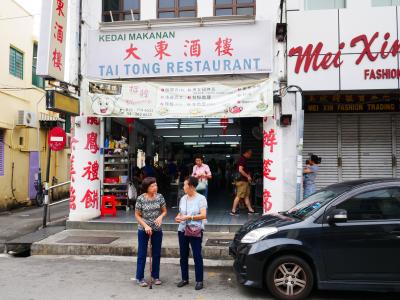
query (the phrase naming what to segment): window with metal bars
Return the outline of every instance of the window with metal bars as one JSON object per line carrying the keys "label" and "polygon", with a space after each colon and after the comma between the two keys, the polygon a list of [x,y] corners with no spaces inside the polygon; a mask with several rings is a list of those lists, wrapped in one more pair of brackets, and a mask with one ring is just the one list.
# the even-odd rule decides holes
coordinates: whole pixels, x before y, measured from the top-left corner
{"label": "window with metal bars", "polygon": [[14,48],[15,47],[10,46],[9,61],[9,73],[12,75],[21,79],[23,79],[23,53]]}
{"label": "window with metal bars", "polygon": [[158,18],[169,18],[190,17],[197,17],[197,0],[158,0],[157,9],[157,14]]}
{"label": "window with metal bars", "polygon": [[122,21],[136,20],[140,20],[140,0],[103,0],[103,22]]}
{"label": "window with metal bars", "polygon": [[247,15],[254,16],[256,13],[256,1],[254,0],[214,0],[214,15],[216,16],[235,15]]}

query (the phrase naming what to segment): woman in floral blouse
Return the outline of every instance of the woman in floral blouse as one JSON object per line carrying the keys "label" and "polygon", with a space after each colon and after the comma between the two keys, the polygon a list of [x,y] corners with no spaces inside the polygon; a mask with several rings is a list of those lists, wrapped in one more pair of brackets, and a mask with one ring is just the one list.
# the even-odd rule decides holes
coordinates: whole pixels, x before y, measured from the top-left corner
{"label": "woman in floral blouse", "polygon": [[164,198],[161,194],[157,193],[158,188],[155,177],[146,177],[142,183],[142,190],[145,192],[137,198],[135,210],[135,216],[138,222],[138,249],[137,266],[136,279],[140,286],[144,287],[148,286],[144,278],[144,272],[146,260],[148,243],[149,238],[151,238],[152,250],[152,280],[155,285],[161,285],[161,282],[159,274],[162,238],[163,236],[161,225],[163,220],[167,213],[166,203]]}

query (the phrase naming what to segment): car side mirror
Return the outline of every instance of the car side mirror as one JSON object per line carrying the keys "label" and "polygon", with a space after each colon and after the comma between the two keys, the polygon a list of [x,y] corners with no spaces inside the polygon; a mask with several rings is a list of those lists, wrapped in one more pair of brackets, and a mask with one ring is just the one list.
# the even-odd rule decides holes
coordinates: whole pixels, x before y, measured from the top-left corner
{"label": "car side mirror", "polygon": [[328,213],[327,220],[329,224],[343,223],[347,222],[348,218],[347,215],[347,211],[344,209],[335,209]]}

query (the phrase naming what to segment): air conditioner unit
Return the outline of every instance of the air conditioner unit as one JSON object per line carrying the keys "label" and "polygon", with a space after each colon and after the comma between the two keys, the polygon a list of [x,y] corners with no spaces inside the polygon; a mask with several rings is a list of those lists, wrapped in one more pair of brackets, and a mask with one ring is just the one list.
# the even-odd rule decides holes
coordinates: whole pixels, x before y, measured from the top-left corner
{"label": "air conditioner unit", "polygon": [[19,110],[18,112],[17,121],[16,125],[18,126],[33,127],[37,127],[36,120],[36,115],[32,112],[31,112],[24,110]]}

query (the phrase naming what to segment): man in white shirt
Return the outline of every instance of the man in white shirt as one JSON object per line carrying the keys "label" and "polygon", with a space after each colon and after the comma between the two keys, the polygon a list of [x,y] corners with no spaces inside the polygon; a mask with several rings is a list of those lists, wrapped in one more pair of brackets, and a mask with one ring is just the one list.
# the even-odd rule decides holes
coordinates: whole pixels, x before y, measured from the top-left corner
{"label": "man in white shirt", "polygon": [[[203,157],[201,156],[196,156],[195,159],[195,164],[193,168],[192,176],[193,176],[199,180],[198,191],[198,192],[202,194],[207,198],[208,196],[208,180],[212,178],[212,175],[209,166],[203,162]],[[205,187],[202,190],[201,187]]]}

